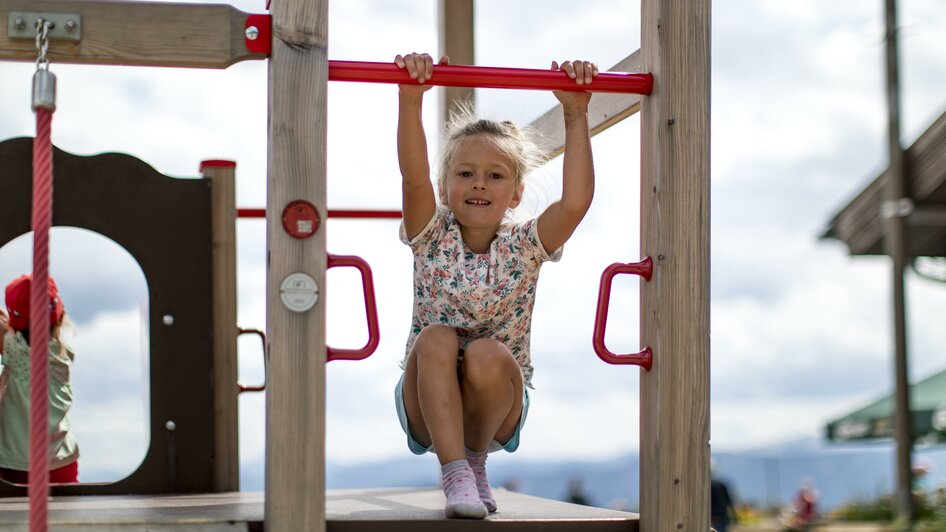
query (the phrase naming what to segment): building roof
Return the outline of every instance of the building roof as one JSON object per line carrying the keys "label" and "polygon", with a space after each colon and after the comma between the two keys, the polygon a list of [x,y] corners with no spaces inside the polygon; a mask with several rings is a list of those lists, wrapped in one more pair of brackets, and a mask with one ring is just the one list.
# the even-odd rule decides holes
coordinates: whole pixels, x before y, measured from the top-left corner
{"label": "building roof", "polygon": [[[946,113],[943,113],[905,152],[909,193],[915,205],[914,212],[908,218],[908,256],[946,256]],[[838,239],[846,244],[851,255],[875,255],[884,254],[884,230],[881,209],[884,197],[884,183],[888,172],[886,169],[831,219],[826,230],[819,236],[824,239]]]}

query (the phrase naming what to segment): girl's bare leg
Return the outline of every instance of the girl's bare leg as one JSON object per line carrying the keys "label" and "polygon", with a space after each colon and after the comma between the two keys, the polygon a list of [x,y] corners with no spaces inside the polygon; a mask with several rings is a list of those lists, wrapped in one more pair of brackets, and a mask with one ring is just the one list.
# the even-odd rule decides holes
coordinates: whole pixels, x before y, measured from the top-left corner
{"label": "girl's bare leg", "polygon": [[466,459],[463,435],[463,410],[457,364],[459,349],[457,337],[453,329],[440,326],[430,326],[421,331],[415,341],[405,369],[403,390],[409,428],[414,438],[420,443],[429,446],[433,441],[441,466],[443,490],[446,496],[445,516],[482,519],[488,515],[488,510],[479,497],[475,475]]}
{"label": "girl's bare leg", "polygon": [[522,409],[523,391],[523,382],[520,368],[507,347],[501,342],[490,339],[479,339],[470,343],[466,349],[460,372],[463,415],[464,444],[473,451],[486,450],[492,439],[504,444],[512,437],[518,424]]}
{"label": "girl's bare leg", "polygon": [[482,339],[469,343],[461,367],[461,393],[463,400],[465,443],[467,447],[467,459],[474,473],[479,497],[490,512],[495,512],[497,508],[487,477],[485,465],[488,446],[494,440],[504,444],[513,436],[519,422],[523,406],[523,382],[519,366],[506,346],[500,342],[490,339]]}
{"label": "girl's bare leg", "polygon": [[434,443],[441,465],[457,460],[465,459],[463,433],[463,412],[459,383],[457,376],[458,341],[453,329],[441,326],[429,326],[422,331],[416,339],[406,365],[403,386],[404,401],[410,429],[415,439],[424,446]]}

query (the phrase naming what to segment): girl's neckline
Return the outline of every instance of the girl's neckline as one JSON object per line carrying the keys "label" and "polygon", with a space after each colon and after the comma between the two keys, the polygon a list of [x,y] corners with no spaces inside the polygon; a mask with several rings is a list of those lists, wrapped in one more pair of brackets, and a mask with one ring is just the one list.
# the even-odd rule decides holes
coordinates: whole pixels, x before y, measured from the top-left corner
{"label": "girl's neckline", "polygon": [[487,256],[491,255],[492,249],[497,237],[506,225],[505,223],[501,223],[486,246],[484,252],[475,252],[466,240],[464,234],[463,227],[456,218],[451,211],[450,213],[451,223],[455,224],[457,227],[464,252],[472,254],[476,256]]}

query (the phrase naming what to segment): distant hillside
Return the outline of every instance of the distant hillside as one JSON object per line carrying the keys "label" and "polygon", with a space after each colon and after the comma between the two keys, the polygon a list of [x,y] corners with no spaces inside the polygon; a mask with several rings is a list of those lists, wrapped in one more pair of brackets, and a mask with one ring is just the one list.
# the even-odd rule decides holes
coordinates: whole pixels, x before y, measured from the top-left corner
{"label": "distant hillside", "polygon": [[[718,476],[728,482],[738,501],[763,506],[788,504],[804,479],[813,479],[821,495],[822,509],[829,509],[851,499],[871,497],[891,491],[894,467],[892,446],[888,443],[867,445],[836,445],[813,440],[805,440],[757,450],[734,453],[714,453]],[[523,493],[554,499],[565,499],[571,479],[581,479],[588,501],[597,506],[637,509],[639,497],[639,456],[631,453],[614,459],[595,461],[530,461],[525,455],[491,455],[489,469],[491,481],[495,486],[507,485]],[[327,464],[327,480],[328,489],[404,486],[433,486],[439,483],[438,465],[433,455],[409,456],[387,461],[354,465]],[[946,446],[939,446],[917,452],[937,465],[923,483],[928,488],[946,485]],[[262,464],[244,465],[241,480],[243,491],[257,491],[263,488]]]}

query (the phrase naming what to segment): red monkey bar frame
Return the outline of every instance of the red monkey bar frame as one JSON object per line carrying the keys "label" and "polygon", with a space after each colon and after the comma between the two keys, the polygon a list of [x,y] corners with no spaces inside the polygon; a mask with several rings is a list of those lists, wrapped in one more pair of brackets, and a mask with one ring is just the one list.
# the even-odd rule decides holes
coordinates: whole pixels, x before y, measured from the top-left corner
{"label": "red monkey bar frame", "polygon": [[[648,73],[601,72],[590,85],[578,85],[562,71],[533,69],[448,65],[433,66],[433,77],[424,83],[429,85],[440,86],[537,90],[553,90],[650,94],[654,78]],[[418,84],[417,80],[411,79],[406,70],[399,68],[393,63],[362,62],[329,60],[329,80],[338,81],[402,84]]]}
{"label": "red monkey bar frame", "polygon": [[[590,85],[578,85],[562,71],[534,69],[452,65],[435,65],[433,71],[435,75],[424,83],[435,86],[538,90],[550,90],[650,94],[652,89],[653,77],[647,73],[601,72]],[[411,79],[406,70],[399,68],[392,62],[368,62],[329,60],[328,79],[332,81],[402,84],[418,84],[417,80]],[[255,14],[247,16],[246,25],[247,31],[246,46],[250,51],[267,55],[271,53],[272,17],[267,14]]]}
{"label": "red monkey bar frame", "polygon": [[[349,209],[345,210],[335,209],[328,209],[327,214],[328,218],[371,218],[394,219],[399,219],[403,216],[400,210],[359,210]],[[266,218],[266,212],[264,208],[237,208],[237,218]]]}

